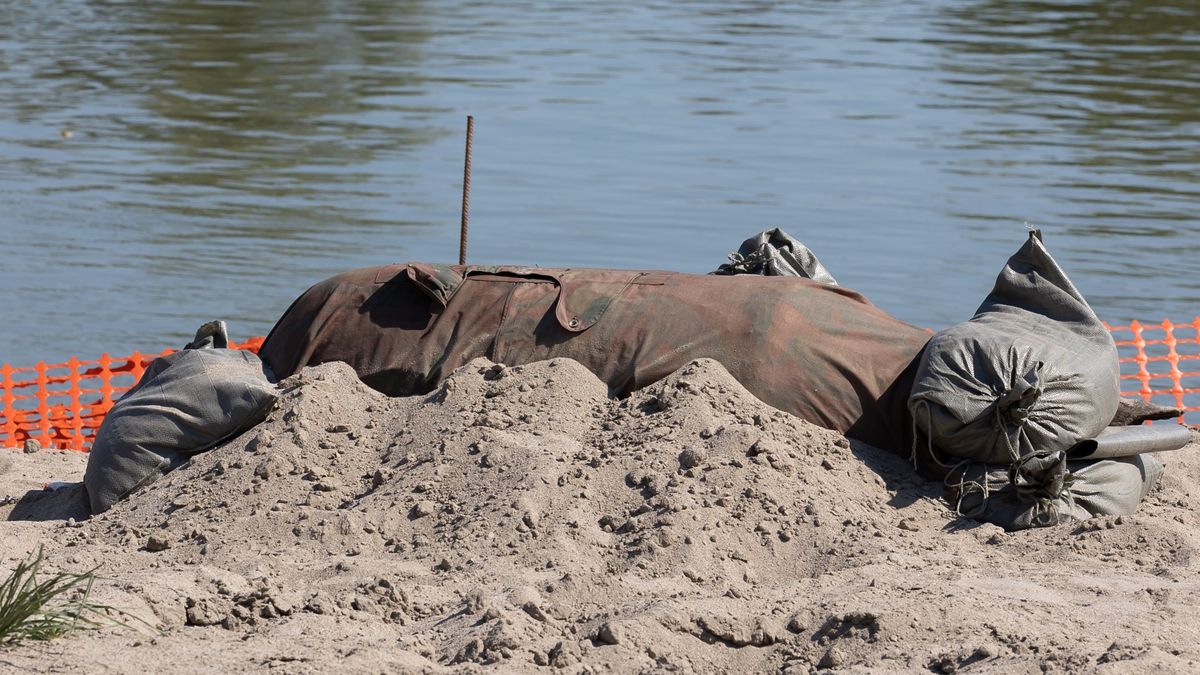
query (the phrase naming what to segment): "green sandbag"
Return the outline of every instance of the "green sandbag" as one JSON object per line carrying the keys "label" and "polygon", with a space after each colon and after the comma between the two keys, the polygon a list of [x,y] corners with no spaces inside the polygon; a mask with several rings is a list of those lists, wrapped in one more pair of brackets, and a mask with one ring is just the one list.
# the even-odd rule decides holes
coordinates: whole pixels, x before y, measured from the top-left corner
{"label": "green sandbag", "polygon": [[947,477],[947,498],[959,514],[1000,526],[1009,531],[1068,523],[1102,515],[1130,515],[1163,474],[1163,466],[1154,456],[1146,454],[1092,461],[1067,461],[1065,452],[1035,453],[1016,466],[966,462]]}
{"label": "green sandbag", "polygon": [[278,396],[260,359],[250,351],[222,349],[228,343],[222,322],[213,322],[202,327],[193,342],[183,350],[153,360],[138,383],[114,404],[98,431],[88,459],[84,480],[93,513],[105,511],[120,499],[150,483],[198,453],[211,448],[257,424],[267,415]]}
{"label": "green sandbag", "polygon": [[729,261],[710,274],[725,275],[755,274],[765,276],[797,276],[833,286],[838,285],[835,279],[807,246],[779,228],[773,228],[746,239],[737,251],[728,255]]}
{"label": "green sandbag", "polygon": [[1109,332],[1043,245],[1040,232],[1033,231],[1021,249],[1008,260],[990,293],[972,319],[936,334],[924,350],[908,404],[916,424],[942,455],[985,463],[1008,464],[1035,452],[1066,451],[1082,440],[1096,437],[1113,419],[1119,403],[1119,369],[1117,349]]}

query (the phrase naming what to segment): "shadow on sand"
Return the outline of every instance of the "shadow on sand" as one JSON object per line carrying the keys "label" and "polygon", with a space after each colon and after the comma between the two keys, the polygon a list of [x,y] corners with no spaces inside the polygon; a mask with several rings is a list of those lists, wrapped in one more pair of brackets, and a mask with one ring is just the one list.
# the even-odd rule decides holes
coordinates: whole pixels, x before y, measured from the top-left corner
{"label": "shadow on sand", "polygon": [[896,508],[906,507],[921,499],[940,501],[942,496],[942,487],[939,482],[927,480],[920,476],[910,463],[892,453],[853,439],[849,439],[851,453],[883,480],[887,490],[894,492],[888,504]]}
{"label": "shadow on sand", "polygon": [[8,516],[7,521],[37,521],[66,520],[72,518],[78,521],[90,517],[91,513],[87,494],[82,483],[75,483],[55,490],[45,489],[27,491],[17,502]]}

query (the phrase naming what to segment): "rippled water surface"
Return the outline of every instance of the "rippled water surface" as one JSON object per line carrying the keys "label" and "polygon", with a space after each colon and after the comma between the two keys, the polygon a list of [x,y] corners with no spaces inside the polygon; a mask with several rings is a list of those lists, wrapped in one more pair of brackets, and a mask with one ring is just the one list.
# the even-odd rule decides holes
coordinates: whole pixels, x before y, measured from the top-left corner
{"label": "rippled water surface", "polygon": [[344,0],[120,2],[0,0],[0,361],[19,363],[177,346],[205,319],[225,317],[238,337],[264,333],[292,299],[314,281],[347,268],[411,259],[456,258],[464,118],[476,115],[470,261],[709,271],[746,236],[780,225],[810,245],[837,278],[903,319],[937,328],[968,317],[1031,222],[1045,229],[1047,242],[1104,319],[1115,321],[1200,315],[1196,260],[1200,212],[1200,2],[1165,1],[855,0],[840,2],[393,2]]}

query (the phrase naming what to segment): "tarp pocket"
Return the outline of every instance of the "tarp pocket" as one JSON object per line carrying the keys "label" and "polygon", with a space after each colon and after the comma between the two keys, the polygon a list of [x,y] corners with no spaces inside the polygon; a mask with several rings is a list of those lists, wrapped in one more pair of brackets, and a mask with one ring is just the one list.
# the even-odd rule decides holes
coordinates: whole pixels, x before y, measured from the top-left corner
{"label": "tarp pocket", "polygon": [[578,333],[586,330],[595,324],[630,285],[661,285],[669,275],[664,273],[617,270],[590,270],[563,270],[557,275],[560,291],[555,310],[557,320],[564,329]]}

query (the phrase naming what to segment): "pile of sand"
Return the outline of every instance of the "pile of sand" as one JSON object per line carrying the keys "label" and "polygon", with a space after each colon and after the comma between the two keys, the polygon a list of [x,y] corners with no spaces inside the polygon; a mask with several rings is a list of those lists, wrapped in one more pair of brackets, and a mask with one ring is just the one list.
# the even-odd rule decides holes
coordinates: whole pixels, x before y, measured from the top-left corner
{"label": "pile of sand", "polygon": [[75,571],[100,565],[97,598],[164,628],[163,634],[112,628],[0,652],[0,664],[23,669],[128,672],[223,672],[275,668],[282,672],[385,672],[441,669],[801,672],[823,669],[954,671],[1197,670],[1200,586],[1195,579],[1198,520],[1191,510],[1200,463],[1185,454],[1170,455],[1167,478],[1136,516],[1013,534],[955,519],[903,461],[798,420],[756,400],[715,361],[698,361],[624,401],[611,400],[604,385],[574,361],[557,360],[510,368],[478,360],[459,370],[429,396],[391,399],[371,391],[343,364],[320,365],[282,382],[282,402],[264,423],[92,520],[64,520],[82,504],[78,490],[38,491],[47,480],[79,480],[83,458],[62,453],[0,453],[0,495],[14,495],[1,509],[0,564],[8,568],[43,542],[51,566]]}

